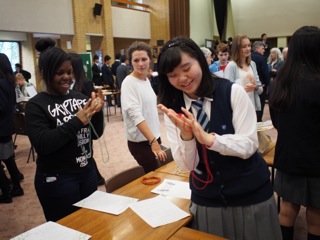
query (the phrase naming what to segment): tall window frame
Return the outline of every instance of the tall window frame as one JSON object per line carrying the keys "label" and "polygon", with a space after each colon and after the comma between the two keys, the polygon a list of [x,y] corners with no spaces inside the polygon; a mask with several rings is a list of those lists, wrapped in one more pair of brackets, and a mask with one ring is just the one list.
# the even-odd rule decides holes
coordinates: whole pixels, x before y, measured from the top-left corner
{"label": "tall window frame", "polygon": [[15,64],[21,62],[20,59],[21,59],[20,56],[21,51],[20,42],[16,41],[0,41],[0,52],[6,54],[11,64],[13,71],[15,71]]}

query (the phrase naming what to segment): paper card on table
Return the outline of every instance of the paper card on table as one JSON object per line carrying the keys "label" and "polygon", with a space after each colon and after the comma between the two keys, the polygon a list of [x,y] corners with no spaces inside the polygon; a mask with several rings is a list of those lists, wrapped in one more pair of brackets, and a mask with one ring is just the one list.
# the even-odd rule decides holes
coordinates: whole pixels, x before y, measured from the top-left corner
{"label": "paper card on table", "polygon": [[17,236],[13,238],[10,239],[13,240],[63,240],[87,240],[91,238],[91,236],[86,234],[69,228],[61,225],[57,223],[49,221],[28,231]]}
{"label": "paper card on table", "polygon": [[154,228],[160,226],[174,222],[184,218],[190,215],[190,214],[182,210],[175,205],[164,197],[160,195],[159,196],[149,199],[130,204],[130,208],[146,222]]}
{"label": "paper card on table", "polygon": [[116,215],[118,215],[124,211],[129,207],[129,204],[133,203],[138,201],[138,199],[122,196],[108,193],[100,191],[96,191],[88,197],[74,204],[73,205],[84,208],[86,208],[99,211],[108,213]]}
{"label": "paper card on table", "polygon": [[189,187],[189,182],[177,181],[176,180],[164,179],[164,181],[159,185],[151,191],[151,192],[162,195],[175,197],[187,199],[191,199],[191,191]]}
{"label": "paper card on table", "polygon": [[36,95],[37,93],[37,92],[34,86],[32,84],[31,86],[27,86],[26,89],[30,97],[32,97]]}

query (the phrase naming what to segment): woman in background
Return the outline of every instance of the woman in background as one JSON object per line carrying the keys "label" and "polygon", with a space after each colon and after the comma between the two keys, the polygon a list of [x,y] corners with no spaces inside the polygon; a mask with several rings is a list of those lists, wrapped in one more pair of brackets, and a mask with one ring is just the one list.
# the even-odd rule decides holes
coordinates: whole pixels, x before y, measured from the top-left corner
{"label": "woman in background", "polygon": [[135,42],[128,48],[129,61],[133,68],[132,73],[125,78],[121,87],[121,103],[123,116],[125,125],[129,151],[138,163],[140,165],[144,168],[145,174],[158,168],[158,163],[157,159],[164,162],[167,154],[161,149],[160,128],[160,124],[158,116],[157,102],[157,98],[153,90],[150,82],[147,76],[152,65],[151,61],[152,57],[151,47],[143,42]]}
{"label": "woman in background", "polygon": [[231,60],[225,69],[224,73],[224,77],[228,79],[232,82],[239,84],[244,87],[245,90],[249,96],[254,106],[256,111],[261,111],[261,104],[259,96],[263,91],[263,88],[258,76],[257,71],[256,65],[251,59],[251,44],[249,38],[245,35],[236,35],[233,39],[231,50]]}
{"label": "woman in background", "polygon": [[320,90],[320,28],[311,26],[305,26],[298,29],[293,35],[290,41],[287,59],[277,77],[276,81],[272,81],[272,89],[270,97],[270,111],[273,124],[278,132],[274,160],[274,165],[277,170],[275,181],[275,190],[282,199],[279,217],[284,240],[293,240],[294,225],[301,205],[306,207],[306,218],[308,229],[308,240],[320,240],[320,140],[319,136],[320,130],[320,100],[319,96]]}
{"label": "woman in background", "polygon": [[17,73],[15,76],[15,78],[16,84],[20,91],[23,95],[25,97],[30,97],[30,96],[27,90],[27,87],[33,86],[33,84],[26,81],[24,77],[21,73]]}
{"label": "woman in background", "polygon": [[273,48],[270,50],[270,54],[267,60],[268,65],[269,69],[270,79],[272,80],[276,78],[278,73],[284,62],[283,59],[281,52],[279,48]]}

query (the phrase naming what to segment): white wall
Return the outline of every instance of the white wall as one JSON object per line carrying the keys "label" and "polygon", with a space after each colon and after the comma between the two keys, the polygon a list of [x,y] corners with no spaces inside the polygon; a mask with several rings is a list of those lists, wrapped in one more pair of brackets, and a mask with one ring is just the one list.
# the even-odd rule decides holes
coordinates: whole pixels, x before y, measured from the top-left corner
{"label": "white wall", "polygon": [[28,32],[33,33],[43,33],[60,34],[73,35],[74,33],[73,17],[72,4],[72,0],[1,0],[0,7],[0,31]]}
{"label": "white wall", "polygon": [[213,39],[213,35],[217,35],[217,30],[215,18],[214,14],[213,1],[211,0],[190,0],[190,38],[194,40],[199,46],[204,46],[205,42],[205,39]]}
{"label": "white wall", "polygon": [[150,13],[146,12],[138,11],[122,8],[116,7],[112,7],[112,15],[113,33],[113,37],[118,38],[123,38],[144,39],[151,39]]}
{"label": "white wall", "polygon": [[276,37],[291,36],[295,30],[304,25],[311,25],[320,26],[320,0],[250,0],[230,0],[233,16],[235,34],[245,34],[252,38],[260,38],[262,33],[267,33],[268,37]]}

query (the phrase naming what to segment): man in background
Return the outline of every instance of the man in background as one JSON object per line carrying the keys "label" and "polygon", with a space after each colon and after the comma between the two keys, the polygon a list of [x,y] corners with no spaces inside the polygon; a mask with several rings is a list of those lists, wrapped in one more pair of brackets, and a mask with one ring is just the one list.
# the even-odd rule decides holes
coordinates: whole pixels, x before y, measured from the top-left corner
{"label": "man in background", "polygon": [[91,70],[92,68],[92,81],[95,85],[96,86],[102,86],[102,73],[101,69],[99,65],[99,57],[98,55],[94,55],[93,60],[94,63],[93,64]]}
{"label": "man in background", "polygon": [[268,58],[270,54],[270,47],[271,47],[269,42],[267,40],[267,34],[265,33],[264,32],[261,36],[261,41],[262,43],[263,41],[265,50],[263,56],[266,58]]}
{"label": "man in background", "polygon": [[262,122],[262,118],[266,99],[267,99],[268,87],[270,82],[270,78],[269,74],[268,67],[266,60],[267,59],[263,56],[265,51],[265,46],[263,42],[259,41],[255,41],[253,44],[252,49],[253,51],[251,55],[251,58],[256,64],[258,75],[260,80],[263,85],[263,91],[260,96],[259,94],[261,105],[261,111],[257,111],[257,120],[258,122]]}
{"label": "man in background", "polygon": [[283,60],[285,61],[287,57],[288,49],[288,47],[286,47],[282,50]]}
{"label": "man in background", "polygon": [[16,71],[14,73],[15,76],[17,73],[21,73],[24,77],[27,82],[29,82],[29,80],[31,77],[31,73],[27,71],[22,69],[22,65],[20,63],[16,63],[18,64],[15,64]]}

